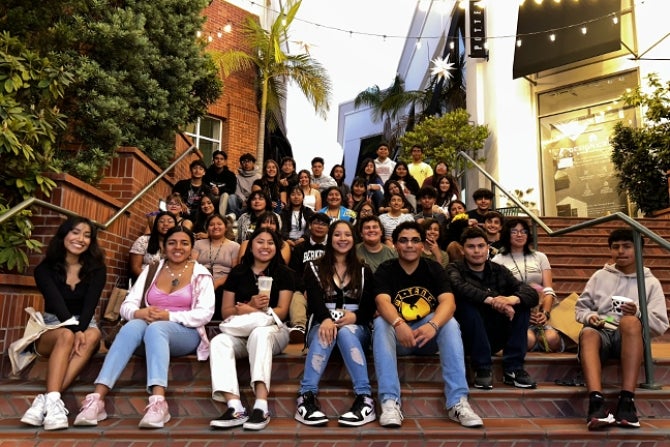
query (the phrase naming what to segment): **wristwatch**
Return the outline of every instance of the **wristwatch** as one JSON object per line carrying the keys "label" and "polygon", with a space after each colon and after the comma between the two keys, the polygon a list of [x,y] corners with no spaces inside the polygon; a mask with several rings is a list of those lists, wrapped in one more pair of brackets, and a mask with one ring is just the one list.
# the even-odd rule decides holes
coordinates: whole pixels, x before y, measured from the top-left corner
{"label": "wristwatch", "polygon": [[541,311],[545,316],[547,320],[549,320],[551,315],[551,313],[552,312],[543,310]]}

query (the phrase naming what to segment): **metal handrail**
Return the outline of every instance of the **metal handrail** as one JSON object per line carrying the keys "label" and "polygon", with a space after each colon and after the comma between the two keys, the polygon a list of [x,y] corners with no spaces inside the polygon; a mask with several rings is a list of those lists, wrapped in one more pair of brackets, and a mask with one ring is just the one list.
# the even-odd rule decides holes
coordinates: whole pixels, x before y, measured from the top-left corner
{"label": "metal handrail", "polygon": [[621,220],[634,229],[633,233],[636,264],[636,273],[640,314],[643,330],[644,359],[645,367],[645,383],[640,387],[651,389],[661,389],[660,385],[653,383],[654,377],[654,368],[651,350],[650,335],[648,321],[648,312],[646,300],[646,290],[644,280],[644,271],[641,233],[643,234],[663,248],[670,251],[670,243],[654,232],[650,230],[622,212],[618,212],[583,222],[555,231],[551,229],[536,215],[523,204],[519,199],[508,192],[505,188],[474,160],[461,150],[458,154],[473,166],[499,189],[532,220],[534,225],[540,226],[550,237],[555,237],[614,220]]}
{"label": "metal handrail", "polygon": [[[189,144],[189,148],[172,162],[170,165],[146,186],[132,199],[124,206],[108,219],[106,223],[101,223],[91,220],[94,225],[99,228],[105,230],[108,228],[133,205],[144,196],[147,192],[190,153],[198,150],[197,146],[193,145],[182,131],[177,133]],[[0,216],[0,225],[23,210],[28,208],[33,205],[38,205],[52,210],[64,215],[71,217],[75,217],[79,215],[72,211],[37,198],[32,197],[23,201],[11,208]]]}

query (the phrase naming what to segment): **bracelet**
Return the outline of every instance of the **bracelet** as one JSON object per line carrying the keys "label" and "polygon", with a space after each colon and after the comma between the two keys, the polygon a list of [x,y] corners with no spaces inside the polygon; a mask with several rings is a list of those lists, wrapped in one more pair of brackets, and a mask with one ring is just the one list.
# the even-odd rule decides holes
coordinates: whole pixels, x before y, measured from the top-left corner
{"label": "bracelet", "polygon": [[428,324],[434,329],[436,333],[439,332],[439,326],[432,320],[431,320],[426,323]]}
{"label": "bracelet", "polygon": [[397,328],[400,325],[406,322],[405,321],[402,317],[397,317],[393,322],[392,324],[393,328]]}
{"label": "bracelet", "polygon": [[557,296],[553,288],[549,287],[545,287],[542,291],[543,294],[546,295],[550,295],[556,298]]}

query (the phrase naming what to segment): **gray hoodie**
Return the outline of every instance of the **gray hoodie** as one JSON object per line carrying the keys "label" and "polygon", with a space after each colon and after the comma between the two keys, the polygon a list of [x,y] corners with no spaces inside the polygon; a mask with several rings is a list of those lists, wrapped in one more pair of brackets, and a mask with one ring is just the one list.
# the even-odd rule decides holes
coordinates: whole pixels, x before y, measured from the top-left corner
{"label": "gray hoodie", "polygon": [[254,181],[261,178],[261,174],[255,168],[250,171],[246,171],[238,167],[237,181],[236,194],[242,202],[243,206],[246,205],[246,202],[251,190]]}
{"label": "gray hoodie", "polygon": [[[611,299],[612,295],[623,296],[633,299],[639,305],[636,273],[625,274],[615,268],[615,265],[606,264],[603,268],[592,275],[579,298],[575,307],[576,320],[586,325],[591,315],[597,314],[603,316],[609,314],[611,307]],[[665,297],[659,280],[651,273],[650,269],[645,267],[644,272],[645,287],[647,298],[648,319],[651,335],[656,336],[662,335],[667,330],[669,325]]]}

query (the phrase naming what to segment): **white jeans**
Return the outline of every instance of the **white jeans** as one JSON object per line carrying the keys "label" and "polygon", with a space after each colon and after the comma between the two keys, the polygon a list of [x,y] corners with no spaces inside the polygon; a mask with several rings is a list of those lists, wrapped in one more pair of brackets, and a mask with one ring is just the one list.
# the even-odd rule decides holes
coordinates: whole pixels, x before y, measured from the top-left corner
{"label": "white jeans", "polygon": [[248,338],[237,337],[221,333],[212,339],[210,345],[210,365],[212,381],[212,398],[217,401],[226,402],[223,393],[230,393],[236,396],[240,396],[239,384],[237,376],[236,359],[249,357],[251,384],[252,390],[254,382],[263,382],[269,391],[270,387],[272,364],[272,357],[281,353],[289,343],[289,329],[284,325],[280,328],[275,325],[255,328]]}

